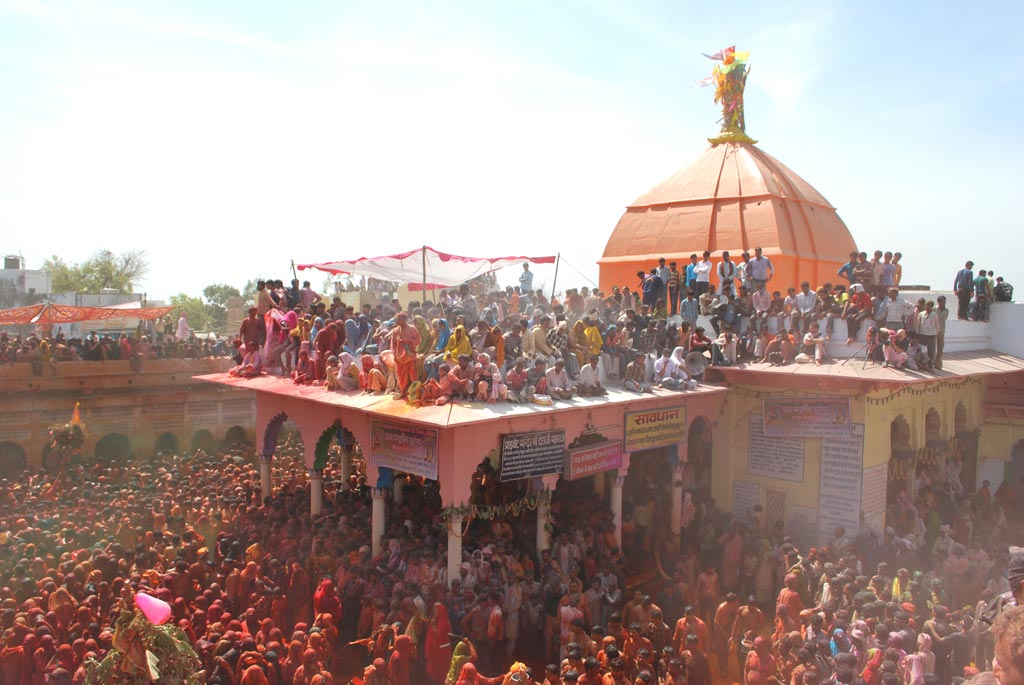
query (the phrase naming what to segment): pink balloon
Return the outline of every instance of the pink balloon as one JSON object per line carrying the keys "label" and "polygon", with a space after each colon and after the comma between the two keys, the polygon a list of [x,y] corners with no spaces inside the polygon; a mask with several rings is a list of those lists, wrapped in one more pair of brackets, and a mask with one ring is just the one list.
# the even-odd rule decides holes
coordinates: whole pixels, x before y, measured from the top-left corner
{"label": "pink balloon", "polygon": [[159,625],[168,621],[171,615],[171,606],[166,602],[155,597],[141,593],[135,594],[135,602],[149,621],[155,625]]}

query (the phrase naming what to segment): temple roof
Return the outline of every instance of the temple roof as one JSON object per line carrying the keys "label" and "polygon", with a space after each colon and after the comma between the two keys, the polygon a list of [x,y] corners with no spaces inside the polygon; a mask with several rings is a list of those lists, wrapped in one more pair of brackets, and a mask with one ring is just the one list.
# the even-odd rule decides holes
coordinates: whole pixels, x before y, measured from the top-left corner
{"label": "temple roof", "polygon": [[713,145],[694,162],[640,197],[628,207],[608,241],[600,264],[639,258],[679,257],[708,250],[714,254],[724,250],[739,252],[761,246],[767,255],[784,255],[805,259],[845,262],[855,243],[848,229],[829,202],[806,181],[779,161],[752,144],[731,142]]}

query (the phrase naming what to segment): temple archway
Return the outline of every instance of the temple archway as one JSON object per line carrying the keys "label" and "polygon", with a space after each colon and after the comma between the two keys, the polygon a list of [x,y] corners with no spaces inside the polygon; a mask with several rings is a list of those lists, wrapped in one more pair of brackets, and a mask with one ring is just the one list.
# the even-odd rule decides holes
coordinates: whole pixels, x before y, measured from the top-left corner
{"label": "temple archway", "polygon": [[195,450],[201,449],[207,452],[213,451],[215,444],[214,436],[208,429],[201,429],[193,434],[190,444],[192,449]]}
{"label": "temple archway", "polygon": [[687,438],[687,462],[684,472],[684,489],[690,489],[704,497],[705,492],[709,498],[711,490],[711,471],[713,448],[713,433],[711,425],[706,417],[698,416],[690,425]]}
{"label": "temple archway", "polygon": [[887,525],[910,525],[903,518],[903,513],[897,506],[901,500],[901,494],[912,497],[916,463],[916,453],[911,444],[911,434],[910,425],[903,416],[899,415],[890,424],[890,458],[888,464],[888,480],[886,502],[888,515]]}
{"label": "temple archway", "polygon": [[94,449],[94,453],[97,459],[126,460],[131,456],[131,444],[129,439],[125,435],[118,433],[109,433],[101,438],[97,443]]}
{"label": "temple archway", "polygon": [[979,430],[969,430],[967,412],[963,401],[957,403],[954,418],[954,425],[956,445],[961,457],[961,480],[965,488],[969,491],[974,491],[978,486],[978,452]]}
{"label": "temple archway", "polygon": [[247,437],[245,429],[240,426],[236,425],[229,428],[225,435],[224,440],[225,443],[230,446],[235,446],[245,444],[247,441]]}
{"label": "temple archway", "polygon": [[929,446],[938,446],[944,442],[942,435],[942,422],[938,411],[933,407],[928,410],[925,417],[925,443]]}
{"label": "temple archway", "polygon": [[178,437],[172,433],[167,432],[159,435],[155,443],[155,451],[159,453],[168,454],[177,454],[180,448]]}
{"label": "temple archway", "polygon": [[955,431],[958,434],[968,431],[968,420],[966,407],[962,401],[961,401],[956,404],[954,421]]}
{"label": "temple archway", "polygon": [[0,443],[0,477],[9,478],[14,477],[26,468],[26,454],[24,448],[13,442],[6,441]]}

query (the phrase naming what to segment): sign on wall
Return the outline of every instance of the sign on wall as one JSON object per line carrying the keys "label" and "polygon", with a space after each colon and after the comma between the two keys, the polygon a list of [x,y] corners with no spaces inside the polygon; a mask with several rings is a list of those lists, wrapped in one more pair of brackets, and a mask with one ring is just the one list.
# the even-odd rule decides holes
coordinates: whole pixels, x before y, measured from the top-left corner
{"label": "sign on wall", "polygon": [[732,513],[735,519],[748,523],[750,522],[750,514],[753,507],[760,503],[760,486],[756,483],[748,481],[738,480],[732,481]]}
{"label": "sign on wall", "polygon": [[433,480],[438,478],[437,448],[438,434],[437,430],[390,424],[375,421],[371,421],[371,462],[375,465],[389,468],[406,473],[418,475]]}
{"label": "sign on wall", "polygon": [[862,496],[864,433],[864,425],[854,424],[850,436],[844,437],[835,436],[822,439],[822,450],[819,495],[818,544],[826,544],[832,537],[835,528],[842,526],[851,538],[856,535],[860,524],[860,513],[862,509]]}
{"label": "sign on wall", "polygon": [[686,407],[674,407],[672,408],[627,412],[625,416],[625,427],[623,445],[623,451],[629,453],[681,443],[686,439]]}
{"label": "sign on wall", "polygon": [[768,397],[763,399],[764,435],[776,437],[825,437],[837,435],[848,435],[851,431],[851,409],[850,398],[846,397],[798,398]]}
{"label": "sign on wall", "polygon": [[594,475],[615,468],[621,467],[623,459],[622,440],[614,440],[567,450],[564,477],[568,480],[574,480]]}
{"label": "sign on wall", "polygon": [[507,481],[564,472],[565,464],[565,430],[552,430],[551,431],[505,434],[501,436],[501,458],[500,481]]}
{"label": "sign on wall", "polygon": [[864,470],[862,477],[862,491],[861,508],[864,513],[865,520],[881,530],[885,515],[888,481],[888,464],[881,464]]}
{"label": "sign on wall", "polygon": [[747,470],[750,475],[754,475],[796,482],[804,482],[804,440],[800,438],[783,438],[766,436],[763,431],[762,417],[756,413],[749,416],[748,462]]}

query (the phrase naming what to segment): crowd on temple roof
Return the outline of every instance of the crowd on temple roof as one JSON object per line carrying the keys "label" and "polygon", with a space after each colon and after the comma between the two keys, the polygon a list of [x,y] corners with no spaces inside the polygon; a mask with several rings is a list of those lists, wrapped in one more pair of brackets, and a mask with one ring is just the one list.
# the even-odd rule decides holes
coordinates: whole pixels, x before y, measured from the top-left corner
{"label": "crowd on temple roof", "polygon": [[[249,378],[267,372],[291,376],[297,384],[318,383],[332,390],[390,393],[420,404],[471,401],[543,402],[606,394],[611,386],[644,393],[655,387],[683,390],[695,387],[701,365],[690,353],[699,352],[711,365],[823,363],[838,320],[845,322],[848,346],[863,340],[866,357],[898,369],[941,369],[947,316],[946,297],[912,302],[900,297],[901,253],[851,253],[849,261],[837,270],[836,282],[791,284],[776,290],[772,262],[756,247],[752,256],[745,251],[735,262],[727,251],[719,259],[693,254],[685,268],[661,258],[648,272],[638,272],[635,287],[568,289],[559,300],[533,288],[533,271],[524,263],[518,286],[480,291],[469,284],[438,292],[435,301],[401,303],[396,300],[356,308],[335,295],[331,302],[296,280],[286,289],[281,281],[259,282],[256,302],[239,330],[239,354],[231,374]],[[1012,286],[983,272],[977,277],[959,274],[955,290],[961,305],[967,289],[972,318],[987,319],[990,300],[1012,300]]]}
{"label": "crowd on temple roof", "polygon": [[[437,483],[408,476],[401,501],[388,499],[384,544],[376,558],[370,551],[370,493],[358,463],[347,483],[333,457],[323,474],[323,515],[309,519],[310,490],[300,448],[285,440],[272,464],[277,492],[264,498],[253,462],[237,453],[163,458],[159,461],[68,466],[61,476],[28,473],[0,484],[0,685],[85,683],[90,661],[104,658],[115,645],[113,622],[134,591],[164,599],[202,662],[204,682],[214,685],[345,685],[467,685],[491,683],[712,685],[723,678],[752,685],[949,685],[992,667],[1004,685],[1019,685],[1011,669],[1024,669],[1024,618],[1014,604],[1024,599],[1024,553],[1007,546],[1022,517],[1021,494],[1013,485],[967,492],[956,468],[919,467],[914,497],[900,496],[887,511],[886,529],[837,530],[825,546],[801,546],[759,506],[737,517],[718,509],[687,473],[681,536],[656,523],[655,512],[667,507],[671,478],[640,478],[625,488],[621,546],[608,508],[586,482],[561,483],[551,498],[551,549],[535,549],[535,498],[525,481],[500,482],[486,458],[472,476],[472,504],[480,508],[463,532],[463,559],[457,579],[447,577],[446,526]],[[991,684],[992,673],[982,673],[969,682]]]}

